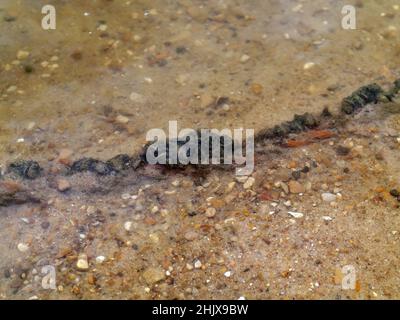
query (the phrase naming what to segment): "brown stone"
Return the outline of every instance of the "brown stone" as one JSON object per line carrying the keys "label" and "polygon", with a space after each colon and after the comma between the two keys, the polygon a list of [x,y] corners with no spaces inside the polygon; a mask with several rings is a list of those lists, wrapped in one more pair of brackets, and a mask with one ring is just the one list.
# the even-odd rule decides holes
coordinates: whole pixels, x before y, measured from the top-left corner
{"label": "brown stone", "polygon": [[57,187],[58,191],[63,192],[64,192],[70,189],[71,187],[71,186],[68,180],[63,179],[59,179],[57,182]]}
{"label": "brown stone", "polygon": [[71,158],[73,154],[73,151],[69,149],[61,149],[58,156],[57,161],[58,162],[65,165],[70,165],[71,163]]}
{"label": "brown stone", "polygon": [[292,180],[289,183],[289,189],[291,193],[295,194],[304,193],[305,191],[305,189],[303,185],[296,181]]}

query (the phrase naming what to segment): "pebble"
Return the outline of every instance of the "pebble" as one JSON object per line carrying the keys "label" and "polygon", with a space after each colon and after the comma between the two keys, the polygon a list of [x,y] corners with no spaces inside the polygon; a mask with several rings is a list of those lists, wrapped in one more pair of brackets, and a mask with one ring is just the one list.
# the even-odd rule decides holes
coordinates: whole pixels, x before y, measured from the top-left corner
{"label": "pebble", "polygon": [[121,115],[118,115],[115,120],[116,120],[116,122],[123,124],[127,124],[129,122],[129,118],[125,116]]}
{"label": "pebble", "polygon": [[146,83],[150,84],[154,83],[153,82],[152,78],[148,77],[145,77],[144,80]]}
{"label": "pebble", "polygon": [[208,207],[210,208],[207,208],[206,212],[206,216],[209,218],[211,218],[215,216],[216,214],[216,209],[212,207]]}
{"label": "pebble", "polygon": [[254,83],[251,85],[251,89],[254,94],[259,95],[262,93],[263,89],[262,85],[261,85],[257,83]]}
{"label": "pebble", "polygon": [[240,62],[244,63],[250,60],[250,56],[246,54],[245,54],[241,56],[240,61]]}
{"label": "pebble", "polygon": [[19,88],[17,86],[13,85],[7,88],[7,92],[13,92],[17,90]]}
{"label": "pebble", "polygon": [[244,189],[249,189],[254,185],[255,181],[256,180],[252,177],[249,177],[243,185]]}
{"label": "pebble", "polygon": [[196,260],[194,263],[194,267],[197,269],[201,268],[202,266],[202,264],[200,260]]}
{"label": "pebble", "polygon": [[20,50],[17,53],[17,59],[20,60],[24,60],[28,58],[30,54],[28,51]]}
{"label": "pebble", "polygon": [[87,256],[86,254],[80,254],[78,258],[77,264],[76,265],[78,269],[84,271],[89,269],[89,266]]}
{"label": "pebble", "polygon": [[231,275],[231,271],[226,271],[224,274],[225,277],[230,277]]}
{"label": "pebble", "polygon": [[234,188],[236,184],[237,183],[233,181],[229,183],[225,191],[227,193],[231,192]]}
{"label": "pebble", "polygon": [[289,183],[289,188],[290,192],[295,194],[304,193],[305,191],[305,189],[303,185],[296,181],[292,180]]}
{"label": "pebble", "polygon": [[97,256],[95,260],[96,260],[96,263],[100,264],[104,262],[105,261],[105,257],[103,256]]}
{"label": "pebble", "polygon": [[130,221],[128,221],[124,223],[124,229],[129,232],[129,230],[130,232],[132,228],[132,224],[134,224]]}
{"label": "pebble", "polygon": [[152,213],[154,214],[158,212],[159,210],[158,206],[154,206],[151,210]]}
{"label": "pebble", "polygon": [[313,62],[308,62],[304,64],[303,68],[304,70],[308,70],[314,67],[315,65],[315,63]]}
{"label": "pebble", "polygon": [[288,212],[292,217],[297,218],[301,218],[305,215],[303,213],[297,212],[293,212],[290,211]]}
{"label": "pebble", "polygon": [[230,110],[230,106],[228,104],[224,104],[222,107],[223,110],[225,111],[229,111]]}
{"label": "pebble", "polygon": [[121,195],[121,197],[123,200],[127,200],[131,198],[131,195],[127,193],[125,193]]}
{"label": "pebble", "polygon": [[27,126],[27,130],[31,131],[35,128],[36,124],[35,122],[29,122]]}
{"label": "pebble", "polygon": [[332,202],[336,201],[337,196],[331,193],[322,193],[322,195],[321,196],[323,201],[328,202]]}
{"label": "pebble", "polygon": [[19,243],[17,246],[17,249],[21,252],[23,253],[28,251],[29,250],[29,246],[27,244],[23,243]]}
{"label": "pebble", "polygon": [[107,28],[108,28],[106,24],[101,24],[97,29],[97,30],[102,31],[103,31],[103,32],[107,30]]}
{"label": "pebble", "polygon": [[289,193],[289,188],[287,184],[283,182],[279,182],[278,186],[287,194]]}
{"label": "pebble", "polygon": [[150,285],[154,284],[161,281],[165,279],[166,276],[164,270],[160,269],[162,268],[150,267],[143,272],[143,277],[146,282]]}
{"label": "pebble", "polygon": [[58,162],[65,165],[69,165],[71,162],[71,158],[73,154],[73,151],[69,149],[62,149],[59,151],[59,155],[57,159]]}
{"label": "pebble", "polygon": [[178,187],[180,185],[180,181],[179,180],[175,180],[171,183],[174,187]]}
{"label": "pebble", "polygon": [[57,182],[57,187],[58,191],[63,192],[64,192],[70,189],[71,187],[71,186],[68,180],[64,179],[59,179]]}
{"label": "pebble", "polygon": [[325,221],[331,221],[334,219],[332,217],[328,216],[322,216],[322,219]]}

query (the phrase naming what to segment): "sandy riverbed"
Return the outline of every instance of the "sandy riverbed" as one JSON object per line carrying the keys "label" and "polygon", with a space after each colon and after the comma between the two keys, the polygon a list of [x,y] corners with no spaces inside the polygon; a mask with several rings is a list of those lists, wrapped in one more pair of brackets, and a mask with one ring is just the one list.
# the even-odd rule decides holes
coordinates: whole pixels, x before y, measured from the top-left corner
{"label": "sandy riverbed", "polygon": [[[223,1],[219,2],[189,1],[86,1],[54,1],[58,14],[57,30],[45,31],[40,28],[40,6],[33,1],[6,1],[0,3],[0,160],[2,168],[15,159],[36,159],[46,168],[46,174],[34,181],[2,181],[1,187],[32,192],[42,202],[0,207],[0,296],[5,299],[92,299],[205,299],[209,298],[246,299],[386,299],[399,298],[399,203],[389,192],[399,187],[398,103],[371,106],[344,125],[317,129],[332,132],[327,138],[296,148],[268,145],[256,154],[255,173],[244,181],[236,178],[232,170],[170,170],[151,166],[115,179],[85,173],[66,178],[68,188],[61,192],[58,170],[61,152],[71,161],[86,156],[108,159],[118,153],[136,153],[145,141],[145,133],[152,128],[166,128],[169,120],[177,120],[182,128],[253,128],[256,132],[292,118],[295,113],[311,112],[318,115],[325,106],[338,115],[341,100],[361,85],[374,82],[386,87],[398,77],[398,8],[393,1],[357,1],[358,30],[348,31],[341,29],[341,1]],[[358,279],[353,290],[343,290],[341,267],[353,265]],[[42,266],[53,266],[56,271],[56,290],[42,289]],[[292,137],[301,141],[305,138],[301,135]]]}

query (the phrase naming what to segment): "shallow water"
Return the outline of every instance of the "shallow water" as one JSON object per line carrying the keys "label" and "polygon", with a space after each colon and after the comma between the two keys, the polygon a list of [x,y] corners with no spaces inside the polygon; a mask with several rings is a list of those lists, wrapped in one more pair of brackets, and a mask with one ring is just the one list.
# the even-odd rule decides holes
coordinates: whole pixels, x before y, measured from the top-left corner
{"label": "shallow water", "polygon": [[[217,2],[187,1],[81,1],[54,1],[57,12],[57,30],[41,30],[40,4],[35,1],[2,1],[0,5],[0,59],[1,63],[0,84],[0,115],[1,133],[0,159],[4,161],[21,156],[39,158],[53,157],[59,147],[66,147],[81,155],[107,157],[120,152],[133,153],[144,141],[146,131],[152,128],[166,128],[169,120],[179,120],[179,127],[204,128],[245,127],[257,130],[291,118],[293,114],[307,111],[318,112],[325,106],[336,110],[341,99],[361,84],[377,81],[383,84],[396,78],[399,51],[397,29],[399,25],[397,8],[394,1],[357,1],[357,30],[343,30],[341,26],[342,1],[221,1]],[[120,124],[112,122],[119,113],[129,118],[129,122]],[[29,57],[20,61],[16,58],[19,49],[29,52]],[[224,104],[216,105],[212,103],[219,97],[227,97]],[[304,71],[304,65],[311,61],[315,66]],[[33,72],[28,74],[23,70],[26,65],[33,68]],[[15,21],[7,22],[4,17],[15,17]],[[129,98],[135,92],[134,101]],[[22,137],[24,142],[16,143]]]}
{"label": "shallow water", "polygon": [[[400,291],[395,267],[398,263],[398,209],[388,190],[399,185],[400,177],[392,169],[398,161],[398,147],[393,134],[385,131],[386,123],[367,123],[337,135],[327,143],[321,142],[302,150],[265,152],[256,167],[254,188],[247,191],[230,173],[212,172],[207,176],[182,172],[161,172],[147,167],[143,178],[131,172],[119,182],[98,179],[89,174],[70,177],[71,189],[65,193],[57,191],[57,175],[52,171],[38,180],[20,184],[44,197],[40,206],[30,204],[0,208],[0,269],[12,273],[0,281],[0,298],[81,298],[237,298],[243,295],[250,298],[335,298],[338,293],[344,298],[398,297]],[[145,142],[146,131],[153,128],[167,128],[169,120],[177,120],[180,128],[252,128],[257,131],[292,118],[295,113],[311,112],[317,114],[325,107],[337,113],[341,99],[362,85],[374,82],[386,87],[399,77],[399,8],[395,1],[185,1],[77,1],[52,1],[57,10],[57,30],[47,31],[41,28],[41,5],[36,1],[0,0],[0,163],[3,169],[10,160],[31,158],[40,161],[46,168],[58,165],[56,159],[61,149],[71,150],[73,160],[86,156],[107,159],[119,153],[134,154]],[[336,267],[356,261],[363,272],[362,290],[345,294],[330,282]],[[309,176],[301,175],[301,184],[313,184],[304,196],[282,190],[274,185],[282,179],[292,180],[292,172],[314,161],[320,165]],[[43,291],[33,272],[48,263],[57,265],[59,291]],[[350,2],[357,7],[357,30],[344,30],[341,26],[341,7]],[[343,201],[331,206],[320,199],[320,192],[337,189],[338,184],[343,190]],[[155,282],[143,280],[144,270],[164,272],[171,269],[172,275]],[[76,269],[76,258],[83,252],[89,256],[90,274]],[[336,144],[350,145],[354,154],[344,159],[335,153]],[[288,209],[304,211],[305,219],[296,224],[287,213]],[[376,155],[380,147],[387,153],[387,163],[382,164]],[[18,252],[17,245],[21,241],[31,246],[28,252]],[[204,266],[191,273],[195,259],[202,259]],[[386,202],[381,208],[377,203],[385,202],[372,191],[383,185],[385,190],[378,193]],[[204,215],[208,207],[216,207],[216,218]],[[397,105],[391,130],[398,132]],[[94,260],[100,255],[106,255],[106,263],[98,266]],[[332,215],[335,222],[324,223],[321,216]],[[125,221],[133,221],[133,232],[125,230]],[[343,162],[352,169],[350,175],[343,175]],[[186,234],[194,231],[198,238],[187,241]],[[233,271],[231,280],[223,276],[228,269]],[[367,151],[359,157],[359,144]],[[350,135],[358,130],[362,133],[355,138]],[[269,199],[270,191],[277,199]]]}

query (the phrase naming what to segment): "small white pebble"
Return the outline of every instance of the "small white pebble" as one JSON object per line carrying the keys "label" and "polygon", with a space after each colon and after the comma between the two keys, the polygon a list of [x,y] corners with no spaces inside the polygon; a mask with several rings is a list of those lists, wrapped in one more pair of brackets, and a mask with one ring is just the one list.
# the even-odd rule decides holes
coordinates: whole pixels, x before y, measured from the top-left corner
{"label": "small white pebble", "polygon": [[151,211],[153,214],[158,212],[159,210],[158,206],[154,206]]}
{"label": "small white pebble", "polygon": [[124,229],[129,232],[130,231],[131,231],[132,226],[132,222],[130,221],[128,221],[124,223]]}
{"label": "small white pebble", "polygon": [[208,208],[207,208],[206,212],[206,216],[209,218],[211,218],[215,216],[216,214],[216,209],[212,207]]}
{"label": "small white pebble", "polygon": [[89,263],[88,265],[87,255],[85,254],[80,254],[78,258],[77,265],[76,263],[77,268],[81,270],[85,270],[89,269]]}
{"label": "small white pebble", "polygon": [[245,54],[241,56],[240,61],[240,62],[244,63],[248,61],[250,58],[250,56],[246,54]]}
{"label": "small white pebble", "polygon": [[19,243],[17,246],[17,249],[21,252],[23,253],[29,250],[29,246],[27,244],[23,243]]}
{"label": "small white pebble", "polygon": [[196,260],[194,264],[194,266],[197,270],[198,269],[202,267],[202,264],[200,260]]}
{"label": "small white pebble", "polygon": [[303,68],[304,70],[308,70],[315,66],[315,63],[313,62],[308,62],[304,64]]}
{"label": "small white pebble", "polygon": [[104,262],[105,261],[105,257],[103,256],[97,256],[96,259],[96,263],[100,264]]}
{"label": "small white pebble", "polygon": [[290,211],[288,212],[292,217],[297,218],[301,218],[305,215],[303,213],[297,212],[293,212]]}

